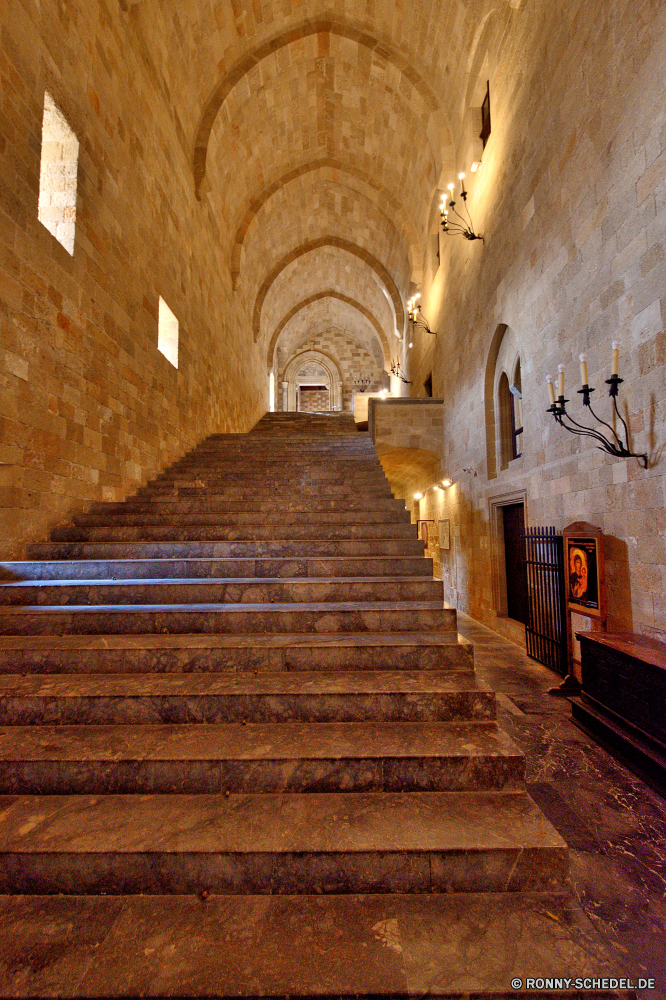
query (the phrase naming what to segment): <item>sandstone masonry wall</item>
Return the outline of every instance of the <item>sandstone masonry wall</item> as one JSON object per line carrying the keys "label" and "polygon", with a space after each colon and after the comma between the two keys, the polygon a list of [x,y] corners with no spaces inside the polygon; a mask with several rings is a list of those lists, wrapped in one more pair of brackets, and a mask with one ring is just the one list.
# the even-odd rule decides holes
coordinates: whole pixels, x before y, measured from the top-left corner
{"label": "sandstone masonry wall", "polygon": [[[602,526],[606,544],[609,627],[666,635],[666,331],[666,10],[655,0],[620,0],[591,4],[584,0],[558,5],[539,0],[509,12],[500,47],[489,53],[492,130],[480,172],[471,176],[462,138],[451,180],[466,169],[473,219],[485,243],[442,237],[442,264],[422,292],[423,309],[438,337],[417,334],[409,374],[418,387],[433,369],[433,393],[446,401],[441,468],[456,481],[446,493],[431,491],[421,505],[421,516],[452,518],[452,548],[442,561],[447,600],[491,625],[498,624],[497,538],[492,529],[491,504],[523,493],[528,523],[562,526],[580,518]],[[597,410],[605,416],[610,412],[604,380],[610,376],[611,340],[620,339],[621,406],[630,424],[634,450],[651,454],[647,472],[634,460],[616,460],[556,426],[547,409],[545,376],[564,363],[570,409],[580,410],[578,353],[586,351]],[[488,477],[484,394],[487,363],[499,325],[506,324],[520,351],[525,434],[523,455],[493,478]]]}
{"label": "sandstone masonry wall", "polygon": [[[195,200],[190,150],[168,100],[179,84],[151,55],[160,45],[147,46],[135,17],[105,0],[35,5],[27,0],[14,0],[3,9],[0,54],[1,123],[0,140],[0,550],[3,557],[20,555],[27,540],[43,537],[49,527],[97,499],[121,499],[210,432],[247,430],[267,408],[266,365],[252,341],[248,317],[234,304],[228,267],[221,254],[219,226],[207,200]],[[72,257],[37,219],[44,90],[49,92],[79,140],[76,233]],[[180,321],[179,364],[175,369],[157,349],[158,302],[160,294]]]}

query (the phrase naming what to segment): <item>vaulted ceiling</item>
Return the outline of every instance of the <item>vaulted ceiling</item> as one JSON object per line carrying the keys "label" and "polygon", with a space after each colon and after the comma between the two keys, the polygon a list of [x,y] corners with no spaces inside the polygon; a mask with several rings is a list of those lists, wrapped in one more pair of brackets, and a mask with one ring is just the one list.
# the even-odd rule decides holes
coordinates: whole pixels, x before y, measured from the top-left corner
{"label": "vaulted ceiling", "polygon": [[352,330],[359,343],[373,337],[388,361],[405,329],[404,301],[421,281],[423,254],[437,191],[453,174],[456,151],[465,137],[471,78],[479,64],[479,40],[494,9],[502,20],[521,0],[392,0],[339,0],[333,8],[318,0],[161,0],[160,5],[141,3],[132,11],[151,50],[160,36],[170,41],[152,53],[168,89],[176,124],[191,165],[191,183],[198,199],[216,218],[232,285],[269,366],[281,332],[302,326],[314,301],[323,301],[330,323]]}

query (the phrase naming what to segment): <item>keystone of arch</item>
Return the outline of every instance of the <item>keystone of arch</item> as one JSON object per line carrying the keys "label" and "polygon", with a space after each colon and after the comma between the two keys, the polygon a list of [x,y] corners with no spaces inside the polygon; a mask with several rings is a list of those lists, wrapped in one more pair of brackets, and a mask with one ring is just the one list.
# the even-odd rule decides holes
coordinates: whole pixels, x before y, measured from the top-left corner
{"label": "keystone of arch", "polygon": [[245,238],[255,217],[272,196],[288,184],[306,174],[324,168],[330,168],[355,177],[365,183],[381,195],[383,206],[398,215],[408,240],[410,253],[410,266],[415,283],[420,283],[420,274],[418,281],[414,277],[414,269],[420,255],[419,244],[415,227],[409,220],[400,201],[385,187],[375,181],[369,173],[353,165],[348,165],[333,157],[324,157],[306,163],[287,172],[263,190],[250,204],[237,230],[232,248],[230,269],[233,290],[237,288],[241,266],[241,256]]}
{"label": "keystone of arch", "polygon": [[196,198],[201,199],[203,182],[205,178],[208,146],[213,125],[219,111],[230,92],[251,69],[268,56],[294,42],[318,34],[330,34],[349,39],[376,53],[395,66],[409,81],[421,96],[431,112],[439,109],[439,102],[433,90],[401,53],[389,43],[383,42],[362,29],[351,24],[329,18],[323,18],[315,21],[304,21],[259,45],[241,59],[215,88],[206,101],[195,136],[193,155],[193,169]]}
{"label": "keystone of arch", "polygon": [[254,341],[259,340],[262,308],[268,292],[278,276],[287,266],[306,254],[322,247],[330,246],[343,250],[367,264],[381,280],[393,304],[397,329],[401,331],[404,326],[405,315],[402,300],[394,279],[380,261],[367,251],[350,241],[334,236],[324,236],[303,244],[291,251],[280,259],[265,278],[257,293],[254,306],[252,324]]}
{"label": "keystone of arch", "polygon": [[328,289],[312,295],[299,302],[288,311],[276,327],[271,339],[267,353],[267,366],[270,371],[272,364],[274,351],[281,333],[292,318],[309,305],[322,299],[329,298],[334,298],[352,306],[368,320],[376,331],[381,343],[385,369],[389,368],[391,362],[389,345],[384,329],[371,311],[358,301],[334,289]]}

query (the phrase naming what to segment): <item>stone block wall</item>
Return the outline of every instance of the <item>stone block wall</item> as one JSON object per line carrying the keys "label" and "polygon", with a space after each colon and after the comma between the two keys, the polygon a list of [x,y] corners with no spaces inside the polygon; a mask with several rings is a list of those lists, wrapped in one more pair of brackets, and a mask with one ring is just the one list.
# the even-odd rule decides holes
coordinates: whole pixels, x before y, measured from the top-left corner
{"label": "stone block wall", "polygon": [[[2,101],[0,155],[0,549],[3,557],[20,556],[28,540],[44,537],[49,527],[97,499],[121,499],[210,432],[248,430],[267,408],[266,362],[253,345],[249,319],[233,300],[228,265],[221,255],[218,222],[206,199],[195,200],[190,149],[167,98],[180,84],[143,35],[140,24],[116,2],[44,3],[14,0],[3,9],[0,66]],[[79,144],[73,256],[38,219],[42,126],[46,90],[75,134]],[[158,350],[158,302],[161,295],[179,320],[179,365],[176,370]]]}
{"label": "stone block wall", "polygon": [[[535,1],[491,16],[505,18],[501,46],[489,53],[492,130],[480,171],[472,176],[461,144],[450,179],[467,169],[470,207],[483,243],[443,237],[441,266],[422,290],[423,310],[438,338],[416,333],[409,376],[420,386],[432,368],[434,393],[446,399],[444,430],[439,449],[443,468],[456,485],[443,493],[431,490],[421,504],[421,516],[451,517],[453,548],[442,565],[448,600],[491,625],[497,624],[499,581],[494,557],[499,543],[492,524],[493,503],[523,495],[529,524],[562,527],[575,520],[587,520],[603,528],[607,558],[609,626],[666,636],[666,336],[666,9],[654,0],[619,0],[597,4],[574,0],[564,6]],[[548,413],[545,377],[563,363],[570,409],[580,413],[579,352],[586,352],[596,410],[606,417],[610,410],[604,382],[610,374],[612,340],[620,340],[621,409],[630,424],[633,449],[651,456],[647,472],[634,460],[615,459],[559,428]],[[521,357],[524,427],[523,455],[502,469],[489,470],[487,384],[492,385],[498,332],[507,327]]]}

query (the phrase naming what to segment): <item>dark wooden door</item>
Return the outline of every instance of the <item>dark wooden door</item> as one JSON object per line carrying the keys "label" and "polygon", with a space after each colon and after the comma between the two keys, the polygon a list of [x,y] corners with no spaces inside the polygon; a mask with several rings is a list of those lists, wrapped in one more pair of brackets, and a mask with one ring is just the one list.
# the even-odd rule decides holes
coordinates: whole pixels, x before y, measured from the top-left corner
{"label": "dark wooden door", "polygon": [[523,561],[524,555],[524,546],[523,537],[525,533],[524,510],[524,503],[515,503],[503,507],[504,541],[508,613],[509,617],[527,625],[527,607]]}

